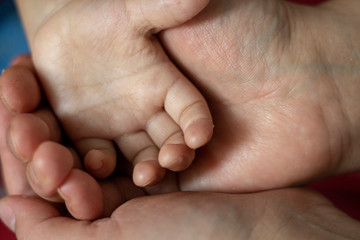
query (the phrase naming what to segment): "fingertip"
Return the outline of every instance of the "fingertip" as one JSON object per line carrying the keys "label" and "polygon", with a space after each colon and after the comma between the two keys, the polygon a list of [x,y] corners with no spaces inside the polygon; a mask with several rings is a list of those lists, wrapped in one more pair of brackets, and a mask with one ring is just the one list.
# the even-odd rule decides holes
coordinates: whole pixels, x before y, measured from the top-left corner
{"label": "fingertip", "polygon": [[135,165],[133,173],[133,180],[136,186],[142,187],[151,186],[156,184],[163,179],[164,175],[165,177],[166,170],[159,165],[158,161],[154,160],[150,160],[148,161],[140,162]]}
{"label": "fingertip", "polygon": [[85,172],[77,169],[73,169],[69,176],[65,181],[58,189],[58,193],[64,200],[67,208],[73,217],[79,220],[94,220],[100,218],[104,213],[104,201],[102,191],[98,183],[95,179]]}
{"label": "fingertip", "polygon": [[108,151],[96,149],[91,149],[85,156],[84,161],[84,165],[88,172],[92,175],[97,178],[103,179],[109,177],[114,171],[116,167],[116,155],[115,151]]}
{"label": "fingertip", "polygon": [[57,142],[61,142],[63,140],[62,131],[61,127],[55,115],[50,109],[46,108],[39,108],[41,109],[37,109],[33,114],[41,119],[48,127],[50,135],[50,139],[53,141]]}
{"label": "fingertip", "polygon": [[23,114],[15,116],[11,122],[8,131],[7,136],[7,140],[15,157],[25,162],[29,162],[32,158],[35,151],[40,144],[50,139],[50,133],[48,128],[46,124],[39,118],[31,114]]}
{"label": "fingertip", "polygon": [[19,113],[25,113],[34,111],[40,103],[41,99],[41,92],[40,87],[36,79],[36,76],[33,70],[25,64],[18,64],[13,66],[2,72],[1,79],[1,98],[5,106],[9,111]]}
{"label": "fingertip", "polygon": [[76,141],[75,146],[79,153],[84,159],[84,165],[87,170],[96,178],[105,178],[111,175],[116,168],[117,154],[115,147],[112,141],[106,139],[94,138],[87,138],[81,139]]}
{"label": "fingertip", "polygon": [[213,134],[214,125],[213,122],[206,118],[207,119],[201,118],[203,119],[198,119],[185,129],[184,134],[185,141],[187,145],[188,146],[193,149],[196,149],[205,145],[205,144],[209,142]]}
{"label": "fingertip", "polygon": [[57,188],[61,185],[70,173],[74,165],[74,160],[72,154],[69,149],[57,143],[53,142],[44,142],[37,148],[35,152],[32,160],[27,166],[27,177],[30,184],[35,192],[41,197],[53,202],[62,202],[62,199],[58,196],[57,192]]}
{"label": "fingertip", "polygon": [[166,144],[160,149],[159,158],[159,162],[161,166],[170,170],[175,171],[182,171],[189,167],[191,164],[195,156],[195,151],[182,144]]}
{"label": "fingertip", "polygon": [[179,125],[183,132],[184,136],[184,140],[187,146],[193,149],[199,148],[208,142],[212,136],[214,126],[210,110],[207,103],[200,93],[187,79],[183,78],[182,81],[178,81],[174,84],[172,86],[168,93],[165,103],[165,110]]}
{"label": "fingertip", "polygon": [[85,168],[93,175],[95,175],[97,171],[103,169],[104,165],[104,158],[106,158],[105,154],[102,152],[98,150],[94,149],[95,150],[90,150],[86,155],[84,161]]}

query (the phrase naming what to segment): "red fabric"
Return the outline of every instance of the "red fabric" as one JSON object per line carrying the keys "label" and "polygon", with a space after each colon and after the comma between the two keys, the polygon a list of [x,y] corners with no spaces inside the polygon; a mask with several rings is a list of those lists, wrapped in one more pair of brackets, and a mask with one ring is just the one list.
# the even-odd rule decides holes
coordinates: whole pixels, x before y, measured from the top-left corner
{"label": "red fabric", "polygon": [[326,197],[336,206],[350,216],[360,221],[360,172],[339,176],[323,180],[315,183],[309,186],[309,188],[313,189],[324,195]]}
{"label": "red fabric", "polygon": [[16,238],[13,233],[6,228],[0,220],[0,239],[5,240],[16,240]]}

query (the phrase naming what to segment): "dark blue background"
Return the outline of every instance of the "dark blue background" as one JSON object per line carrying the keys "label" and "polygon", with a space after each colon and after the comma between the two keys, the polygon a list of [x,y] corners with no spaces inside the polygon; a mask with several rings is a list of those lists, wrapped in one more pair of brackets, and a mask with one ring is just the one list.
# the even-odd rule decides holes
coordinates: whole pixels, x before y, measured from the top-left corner
{"label": "dark blue background", "polygon": [[13,1],[0,0],[0,71],[6,68],[11,60],[16,56],[20,54],[29,52],[25,36],[13,2]]}

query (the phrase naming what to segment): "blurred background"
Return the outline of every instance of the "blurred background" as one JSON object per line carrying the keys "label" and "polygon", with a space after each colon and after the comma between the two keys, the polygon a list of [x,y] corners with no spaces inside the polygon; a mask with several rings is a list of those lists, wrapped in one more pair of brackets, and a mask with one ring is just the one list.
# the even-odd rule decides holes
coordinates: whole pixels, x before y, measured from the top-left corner
{"label": "blurred background", "polygon": [[8,65],[11,60],[12,59],[19,54],[28,52],[28,48],[24,34],[21,25],[20,21],[16,12],[15,7],[13,1],[9,0],[0,0],[0,70],[5,69]]}

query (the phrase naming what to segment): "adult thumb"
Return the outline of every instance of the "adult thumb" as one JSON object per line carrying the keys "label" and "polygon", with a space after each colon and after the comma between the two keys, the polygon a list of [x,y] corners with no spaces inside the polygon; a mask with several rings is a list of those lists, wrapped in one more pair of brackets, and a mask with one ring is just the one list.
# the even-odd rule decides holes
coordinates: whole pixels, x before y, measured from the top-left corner
{"label": "adult thumb", "polygon": [[38,239],[36,240],[46,239],[46,234],[42,236],[41,231],[43,227],[41,226],[47,219],[51,219],[60,216],[60,214],[53,206],[46,202],[38,199],[28,197],[14,196],[10,196],[4,198],[0,200],[0,215],[1,219],[8,228],[15,232],[18,239]]}

